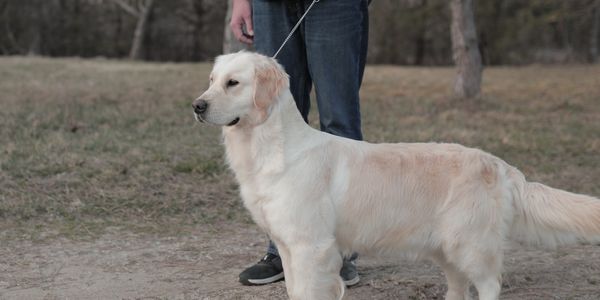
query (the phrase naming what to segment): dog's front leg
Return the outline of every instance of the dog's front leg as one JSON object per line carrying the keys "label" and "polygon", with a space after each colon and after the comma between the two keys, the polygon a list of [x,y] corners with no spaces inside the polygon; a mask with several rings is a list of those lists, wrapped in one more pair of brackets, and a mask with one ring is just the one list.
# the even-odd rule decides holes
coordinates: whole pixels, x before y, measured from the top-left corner
{"label": "dog's front leg", "polygon": [[291,271],[292,269],[290,264],[291,262],[291,254],[286,244],[280,241],[273,237],[271,237],[277,246],[280,257],[281,257],[284,274],[286,289],[289,296],[294,295],[294,275]]}
{"label": "dog's front leg", "polygon": [[286,281],[286,286],[290,299],[298,300],[315,299],[313,300],[329,299],[333,300],[342,299],[345,287],[339,275],[339,271],[342,265],[342,258],[333,238],[330,239],[298,243],[289,248],[285,246],[280,247],[280,254],[283,262]]}

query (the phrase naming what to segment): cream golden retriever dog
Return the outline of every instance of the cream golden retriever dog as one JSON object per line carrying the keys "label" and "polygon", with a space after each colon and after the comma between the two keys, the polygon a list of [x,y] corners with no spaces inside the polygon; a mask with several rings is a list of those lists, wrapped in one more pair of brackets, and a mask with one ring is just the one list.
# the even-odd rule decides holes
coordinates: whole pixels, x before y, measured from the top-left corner
{"label": "cream golden retriever dog", "polygon": [[587,196],[579,195],[526,181],[522,173],[502,160],[483,151],[454,144],[423,143],[375,144],[347,139],[320,132],[305,124],[298,111],[288,87],[288,77],[280,65],[273,59],[255,53],[241,52],[218,57],[210,78],[210,86],[193,104],[196,117],[201,122],[222,126],[228,162],[240,185],[243,202],[256,222],[278,245],[283,264],[288,295],[293,299],[337,299],[343,296],[344,286],[338,274],[342,263],[342,255],[357,252],[362,255],[391,256],[407,253],[414,257],[432,259],[444,270],[448,284],[447,299],[469,299],[469,283],[475,284],[480,299],[498,299],[500,291],[504,243],[509,239],[550,246],[584,240],[596,240],[600,235],[600,200]]}

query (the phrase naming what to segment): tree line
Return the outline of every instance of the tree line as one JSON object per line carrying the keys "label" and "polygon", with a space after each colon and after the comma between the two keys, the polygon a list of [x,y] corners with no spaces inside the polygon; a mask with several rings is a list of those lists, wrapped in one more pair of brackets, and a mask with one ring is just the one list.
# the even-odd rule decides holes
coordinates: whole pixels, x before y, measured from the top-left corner
{"label": "tree line", "polygon": [[115,58],[128,57],[156,61],[200,61],[209,59],[220,53],[223,41],[223,28],[227,2],[216,0],[178,0],[166,1],[144,0],[0,0],[0,52],[5,55],[31,55],[92,57],[99,56]]}
{"label": "tree line", "polygon": [[[226,24],[227,0],[175,0],[167,1],[145,0],[0,0],[0,53],[4,55],[28,55],[130,58],[157,61],[198,61],[207,60],[223,52],[224,47],[229,47]],[[481,60],[485,65],[508,64],[592,62],[597,61],[600,30],[600,0],[478,0],[471,3],[475,30],[471,34],[476,40]],[[374,63],[418,65],[453,65],[452,13],[458,9],[451,6],[452,1],[440,0],[373,0],[370,9],[370,37],[368,61]]]}

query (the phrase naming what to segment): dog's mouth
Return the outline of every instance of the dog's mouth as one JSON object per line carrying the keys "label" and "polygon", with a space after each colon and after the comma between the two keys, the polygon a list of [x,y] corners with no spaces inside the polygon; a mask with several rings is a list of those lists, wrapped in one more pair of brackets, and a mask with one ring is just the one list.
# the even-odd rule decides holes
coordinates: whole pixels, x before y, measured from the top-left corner
{"label": "dog's mouth", "polygon": [[203,118],[202,118],[200,114],[198,114],[194,113],[194,115],[197,121],[202,122],[200,123],[204,123],[205,122]]}
{"label": "dog's mouth", "polygon": [[[238,117],[236,118],[226,125],[224,126],[233,126],[237,124],[240,120],[240,118]],[[206,121],[202,118],[201,114],[197,114],[195,113],[194,115],[197,121],[202,122],[200,123],[205,123]]]}
{"label": "dog's mouth", "polygon": [[237,124],[240,120],[240,118],[238,117],[236,118],[228,124],[225,126],[233,126]]}

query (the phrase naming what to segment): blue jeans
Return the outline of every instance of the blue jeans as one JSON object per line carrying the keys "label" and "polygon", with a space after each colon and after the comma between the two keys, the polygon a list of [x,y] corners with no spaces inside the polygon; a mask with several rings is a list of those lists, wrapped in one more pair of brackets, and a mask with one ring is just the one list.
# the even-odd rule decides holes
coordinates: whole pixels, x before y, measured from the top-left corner
{"label": "blue jeans", "polygon": [[[367,0],[320,0],[309,12],[301,25],[279,54],[277,58],[290,76],[290,88],[299,110],[306,121],[310,110],[310,88],[314,84],[319,114],[321,130],[336,135],[358,140],[362,140],[359,95],[359,90],[362,80],[365,63],[368,39],[368,7]],[[272,56],[277,50],[312,0],[253,0],[254,44],[257,52]]]}
{"label": "blue jeans", "polygon": [[[301,114],[306,122],[310,108],[310,91],[314,84],[321,131],[357,140],[362,140],[359,95],[366,59],[368,39],[368,0],[322,0],[313,6],[298,29],[276,58],[290,76],[290,89]],[[275,53],[310,4],[313,0],[253,0],[254,45],[257,52],[270,56]],[[268,253],[279,255],[275,245],[270,240]]]}

